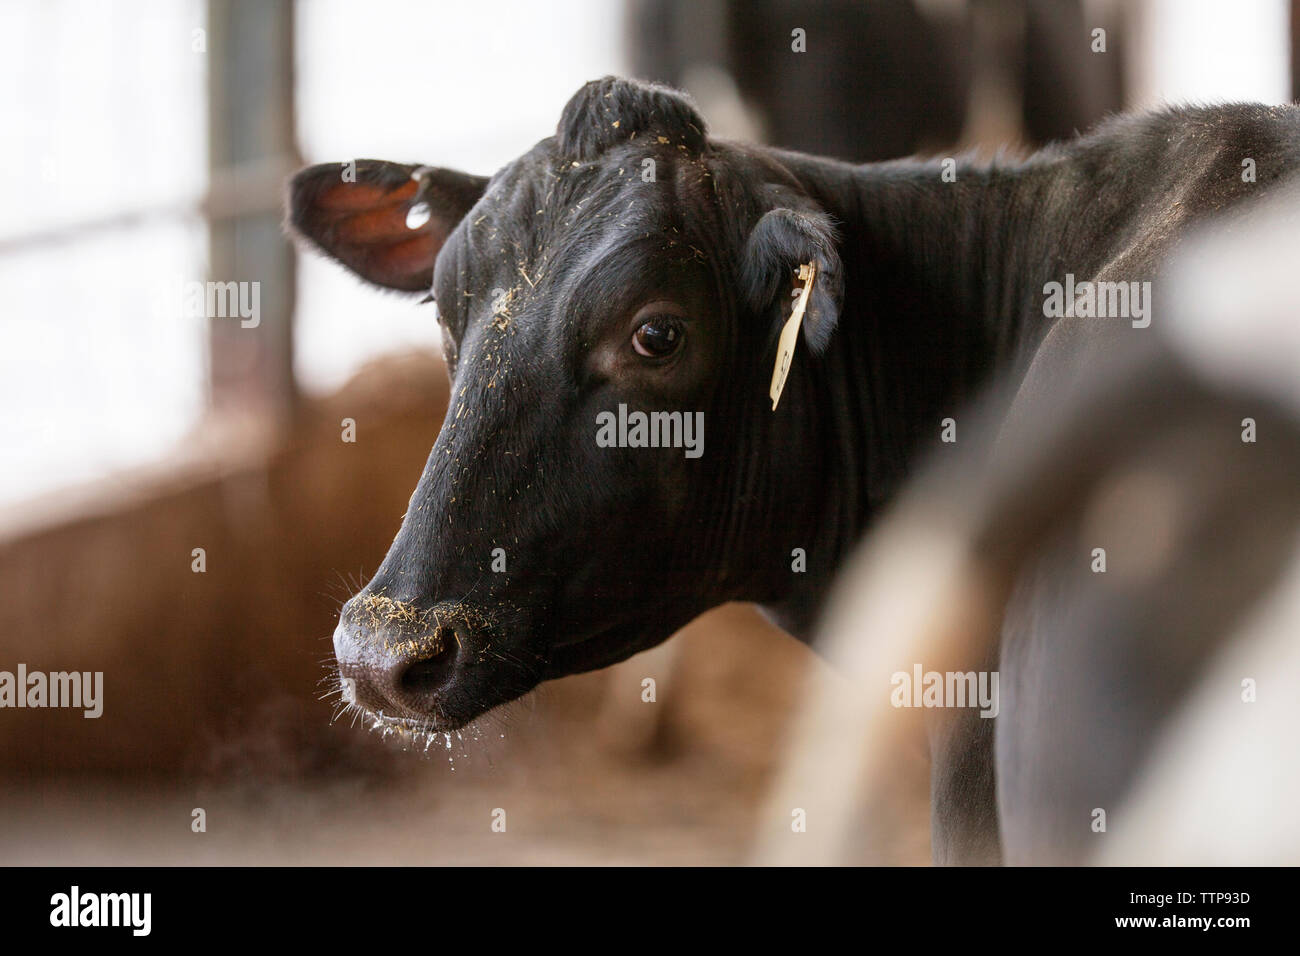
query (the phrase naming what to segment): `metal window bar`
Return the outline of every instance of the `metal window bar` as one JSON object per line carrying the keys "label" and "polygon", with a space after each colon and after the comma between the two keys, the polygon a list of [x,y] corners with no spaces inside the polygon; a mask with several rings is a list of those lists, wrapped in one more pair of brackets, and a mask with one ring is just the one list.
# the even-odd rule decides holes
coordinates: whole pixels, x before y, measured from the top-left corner
{"label": "metal window bar", "polygon": [[209,69],[207,95],[209,139],[209,186],[199,201],[167,202],[102,217],[0,237],[0,256],[166,221],[201,219],[209,224],[209,280],[259,282],[260,320],[256,328],[244,328],[237,319],[209,319],[211,408],[253,408],[279,415],[289,415],[295,404],[292,323],[296,269],[294,253],[281,234],[283,182],[301,163],[296,143],[294,97],[294,0],[208,0]]}

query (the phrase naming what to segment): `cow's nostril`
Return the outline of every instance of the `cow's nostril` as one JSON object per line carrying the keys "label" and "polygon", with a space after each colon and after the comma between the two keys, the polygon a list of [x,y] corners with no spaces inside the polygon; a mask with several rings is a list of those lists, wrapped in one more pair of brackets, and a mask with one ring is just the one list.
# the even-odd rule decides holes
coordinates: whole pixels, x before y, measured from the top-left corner
{"label": "cow's nostril", "polygon": [[406,664],[398,679],[398,684],[402,697],[415,709],[423,710],[429,707],[438,693],[445,685],[451,672],[456,655],[457,645],[453,637],[449,644],[444,641],[439,651],[431,657]]}

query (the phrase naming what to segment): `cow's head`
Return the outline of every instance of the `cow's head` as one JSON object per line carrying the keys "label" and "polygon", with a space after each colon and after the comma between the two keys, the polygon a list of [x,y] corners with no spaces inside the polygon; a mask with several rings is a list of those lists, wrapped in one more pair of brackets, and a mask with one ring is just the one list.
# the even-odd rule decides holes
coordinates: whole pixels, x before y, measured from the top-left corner
{"label": "cow's head", "polygon": [[[393,545],[371,582],[345,605],[334,641],[341,676],[359,704],[385,723],[423,732],[452,730],[547,679],[609,665],[663,640],[696,615],[728,599],[776,600],[785,592],[809,496],[803,484],[819,424],[809,419],[811,367],[832,336],[840,305],[841,276],[829,219],[780,163],[760,150],[710,141],[701,118],[682,96],[662,88],[609,78],[586,84],[563,111],[557,132],[489,179],[444,169],[373,161],[311,166],[293,180],[290,216],[296,234],[377,287],[434,296],[452,384],[448,413]],[[789,313],[798,267],[808,261],[818,267],[794,370],[776,412],[768,398],[778,333]],[[678,447],[631,447],[654,432]],[[639,413],[669,413],[638,434]]]}

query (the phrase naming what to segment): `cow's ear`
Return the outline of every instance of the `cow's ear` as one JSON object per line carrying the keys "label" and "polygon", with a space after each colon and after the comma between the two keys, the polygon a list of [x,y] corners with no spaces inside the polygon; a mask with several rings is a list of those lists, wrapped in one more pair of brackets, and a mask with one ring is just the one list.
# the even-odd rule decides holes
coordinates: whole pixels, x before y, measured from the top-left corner
{"label": "cow's ear", "polygon": [[767,211],[754,227],[746,242],[742,281],[749,308],[763,315],[777,309],[779,327],[790,313],[792,295],[800,265],[811,262],[816,264],[816,275],[802,324],[804,340],[815,355],[823,352],[829,343],[837,323],[842,299],[843,281],[834,228],[829,216],[820,211],[780,207]]}
{"label": "cow's ear", "polygon": [[447,237],[484,192],[488,179],[451,170],[372,160],[357,160],[347,163],[322,164],[303,169],[294,176],[289,187],[289,223],[293,232],[367,281],[384,288],[412,292],[428,291],[431,285],[435,260]]}

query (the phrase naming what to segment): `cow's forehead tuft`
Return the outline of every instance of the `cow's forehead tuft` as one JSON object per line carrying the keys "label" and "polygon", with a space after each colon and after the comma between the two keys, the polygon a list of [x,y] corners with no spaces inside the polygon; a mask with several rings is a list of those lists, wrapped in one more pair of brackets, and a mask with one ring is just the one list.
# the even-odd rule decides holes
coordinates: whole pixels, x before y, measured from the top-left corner
{"label": "cow's forehead tuft", "polygon": [[606,77],[586,83],[566,104],[556,131],[556,141],[563,159],[581,163],[594,160],[615,146],[631,142],[640,137],[679,145],[689,153],[698,155],[707,148],[706,127],[704,121],[686,96],[667,87],[614,77]]}

